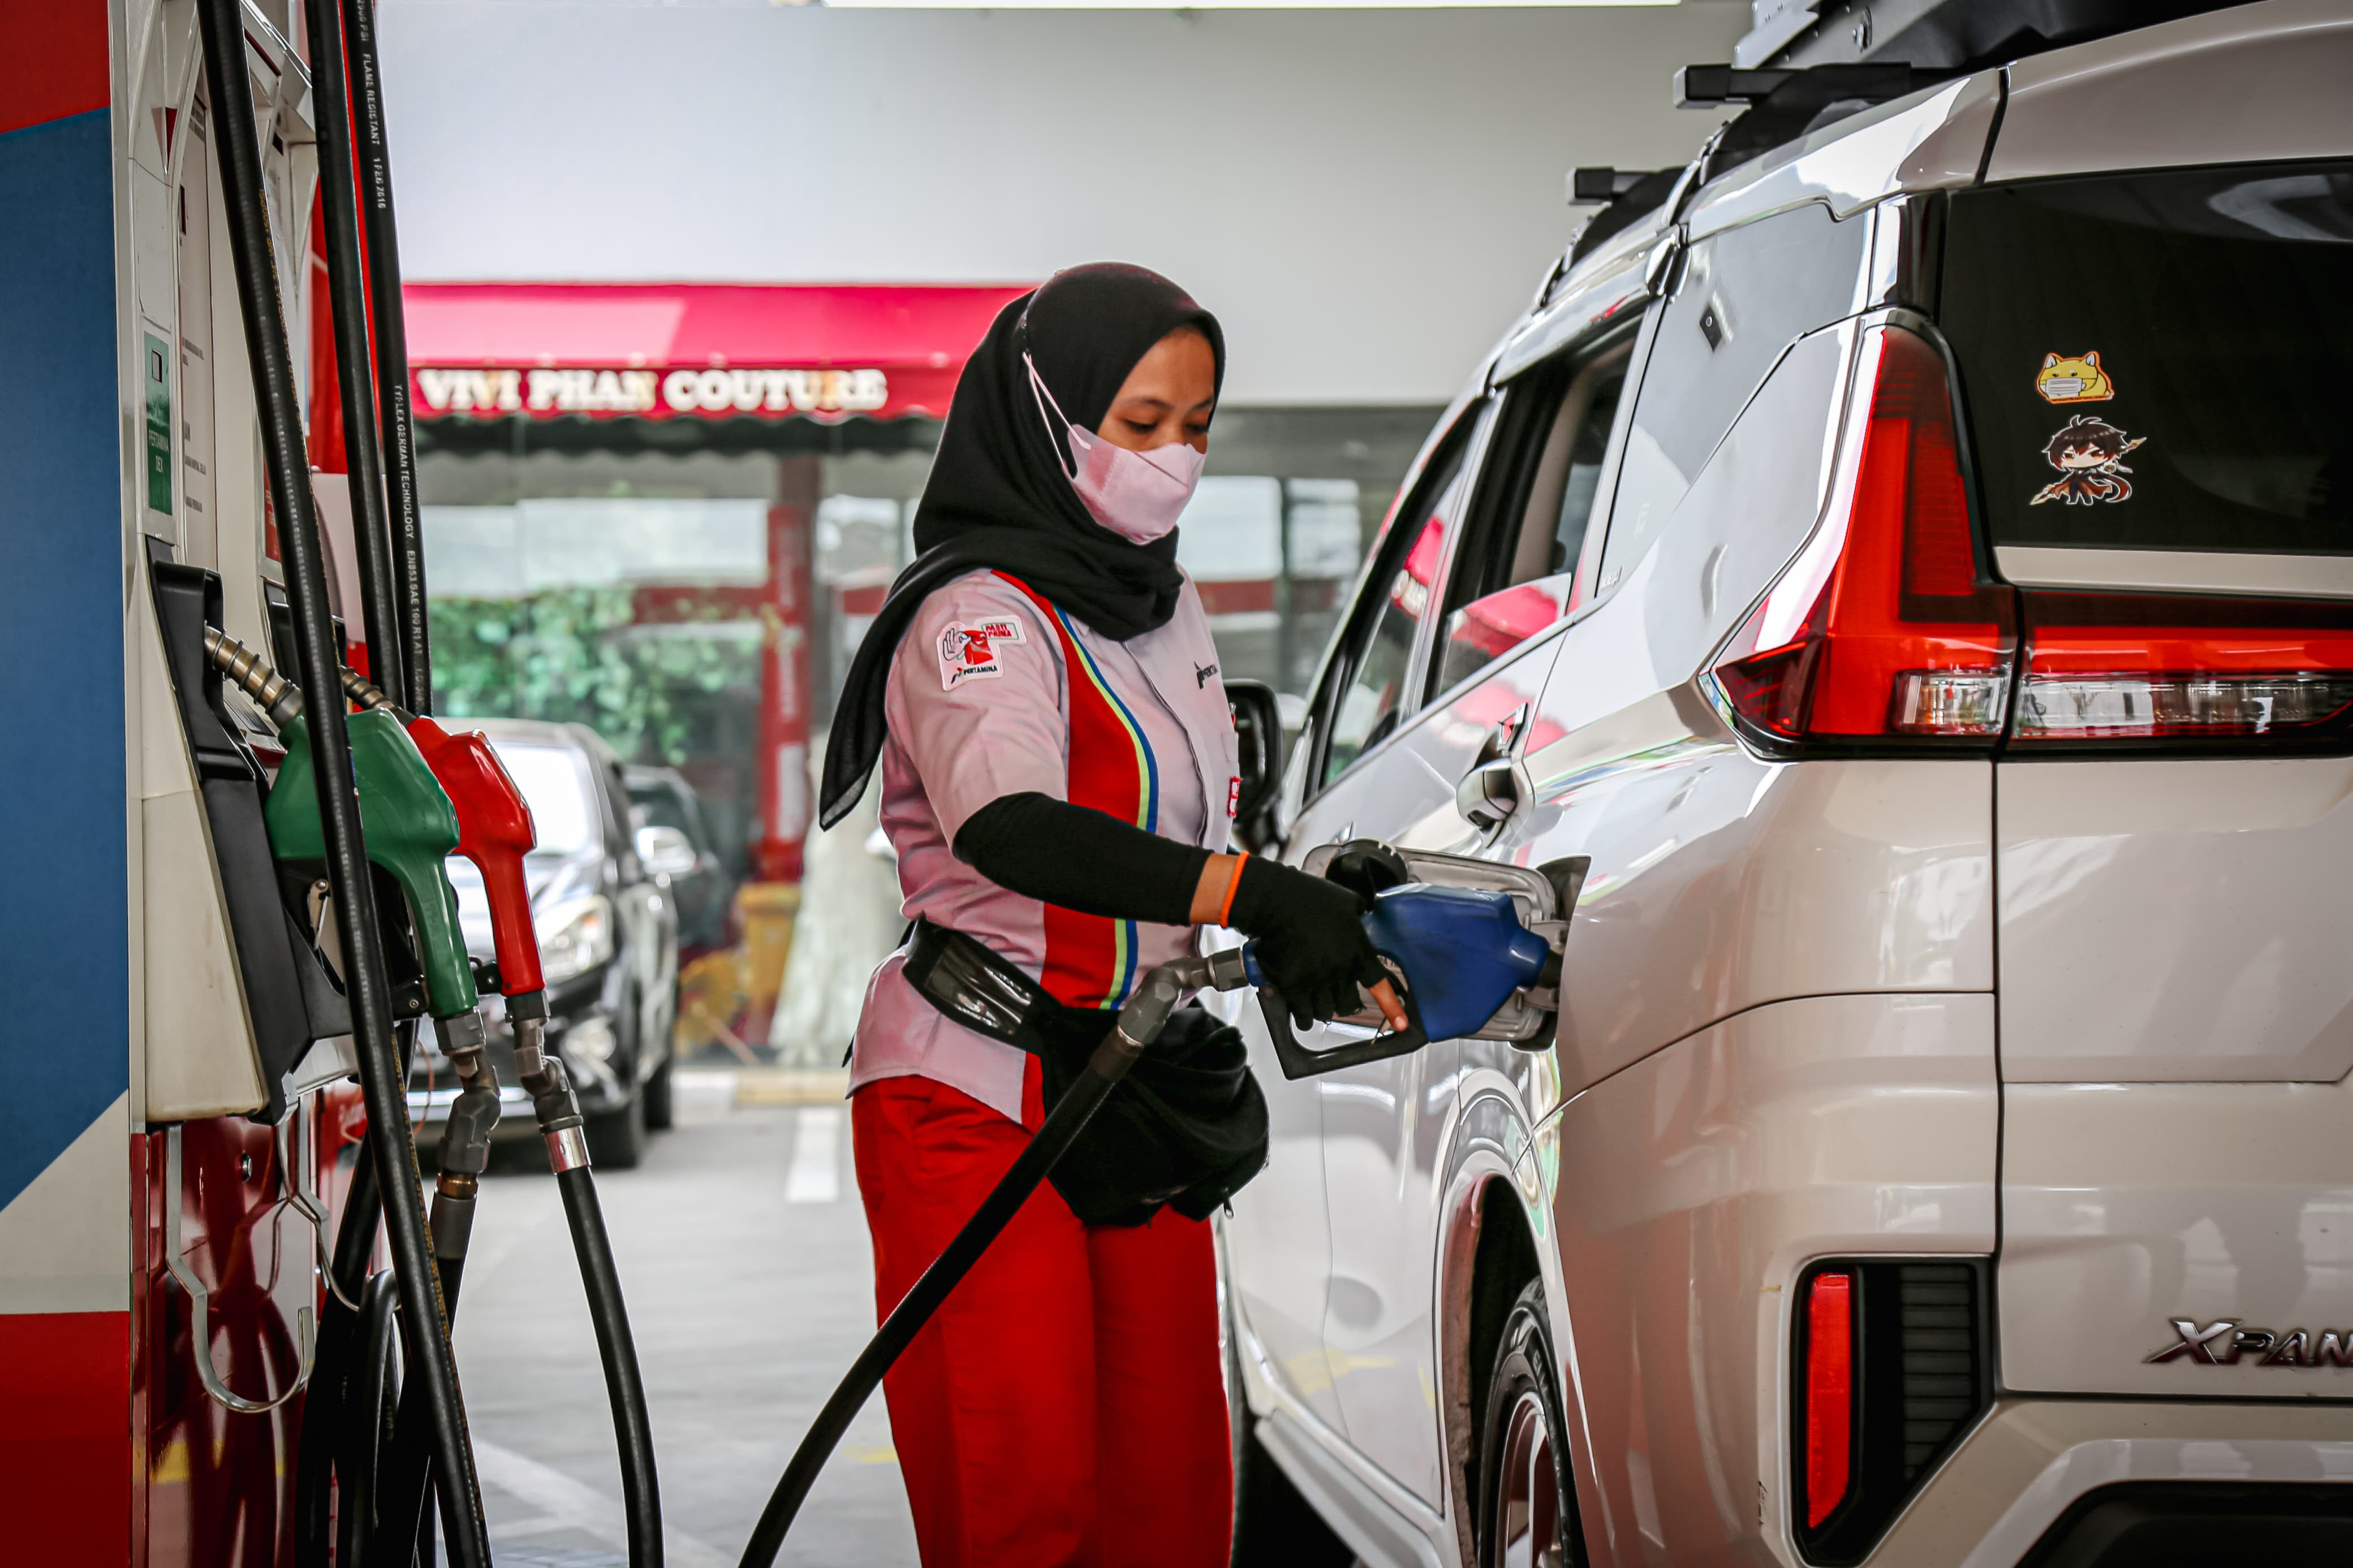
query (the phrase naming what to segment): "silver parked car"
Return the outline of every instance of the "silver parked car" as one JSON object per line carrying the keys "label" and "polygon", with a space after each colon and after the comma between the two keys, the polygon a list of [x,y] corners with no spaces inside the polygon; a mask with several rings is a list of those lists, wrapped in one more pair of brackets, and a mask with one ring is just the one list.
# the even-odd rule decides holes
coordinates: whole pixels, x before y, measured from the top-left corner
{"label": "silver parked car", "polygon": [[[679,921],[664,872],[645,852],[676,847],[651,837],[660,829],[633,829],[622,760],[596,732],[577,724],[494,719],[456,721],[483,732],[530,805],[538,841],[524,863],[549,1007],[548,1042],[563,1058],[581,1099],[592,1154],[599,1164],[626,1168],[639,1163],[649,1131],[670,1126]],[[484,997],[491,1059],[501,1084],[501,1137],[530,1136],[536,1124],[512,1064],[512,1037],[498,996]],[[412,1065],[408,1098],[412,1115],[437,1123],[457,1093],[453,1074],[425,1030]],[[468,859],[452,856],[447,863],[469,947],[479,961],[494,957],[490,909],[480,873]]]}
{"label": "silver parked car", "polygon": [[2353,1562],[2353,6],[2274,0],[2077,45],[1864,104],[1757,105],[1699,156],[1606,208],[1434,433],[1374,550],[1290,758],[1269,850],[1293,861],[1352,837],[1577,874],[1555,1026],[1526,1043],[1461,1041],[1295,1083],[1281,1077],[1256,1006],[1221,1001],[1250,1039],[1272,1115],[1272,1160],[1222,1226],[1241,1476],[1239,1560],[1307,1562],[1286,1498],[1367,1564],[2068,1564]]}

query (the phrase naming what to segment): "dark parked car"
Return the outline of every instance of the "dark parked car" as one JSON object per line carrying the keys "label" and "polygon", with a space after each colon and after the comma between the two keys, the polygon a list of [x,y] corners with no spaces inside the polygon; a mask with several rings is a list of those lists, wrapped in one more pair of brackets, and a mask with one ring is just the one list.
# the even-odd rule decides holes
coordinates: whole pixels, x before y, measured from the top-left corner
{"label": "dark parked car", "polygon": [[[538,842],[525,863],[550,1008],[548,1036],[578,1088],[594,1160],[607,1166],[630,1167],[639,1159],[648,1129],[669,1126],[679,922],[662,879],[638,853],[620,758],[586,727],[522,721],[479,721],[481,729],[532,807]],[[522,1137],[535,1129],[528,1098],[516,1085],[510,1033],[498,997],[485,997],[491,1058],[502,1085],[501,1134]],[[430,1042],[430,1028],[422,1029],[408,1086],[411,1115],[438,1121],[456,1090],[448,1065]],[[481,959],[492,956],[492,936],[482,884],[471,863],[452,856],[448,865],[470,949]]]}
{"label": "dark parked car", "polygon": [[727,944],[729,907],[735,883],[717,851],[695,790],[681,773],[669,767],[631,764],[623,771],[629,799],[638,813],[638,848],[649,869],[666,878],[676,910],[681,963]]}

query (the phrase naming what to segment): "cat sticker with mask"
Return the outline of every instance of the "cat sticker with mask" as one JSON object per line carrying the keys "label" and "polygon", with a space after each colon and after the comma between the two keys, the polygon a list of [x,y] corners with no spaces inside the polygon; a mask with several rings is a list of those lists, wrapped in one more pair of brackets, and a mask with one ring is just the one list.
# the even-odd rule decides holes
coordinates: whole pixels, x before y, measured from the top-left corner
{"label": "cat sticker with mask", "polygon": [[2035,389],[2049,404],[2061,405],[2109,400],[2115,396],[2115,389],[2096,350],[2073,357],[2047,353],[2036,375]]}
{"label": "cat sticker with mask", "polygon": [[2130,437],[2121,429],[2091,415],[2075,415],[2051,438],[2042,453],[2060,477],[2032,497],[2030,505],[2056,500],[2070,505],[2122,502],[2133,494],[2131,483],[2123,477],[2133,471],[2120,460],[2147,438]]}

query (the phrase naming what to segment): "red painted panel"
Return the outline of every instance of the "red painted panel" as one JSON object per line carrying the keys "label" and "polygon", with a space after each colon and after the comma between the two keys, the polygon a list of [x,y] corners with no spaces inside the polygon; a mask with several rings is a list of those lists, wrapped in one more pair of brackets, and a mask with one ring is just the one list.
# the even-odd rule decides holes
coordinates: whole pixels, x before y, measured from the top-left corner
{"label": "red painted panel", "polygon": [[74,1568],[111,1568],[130,1562],[132,1457],[131,1437],[129,1313],[112,1312],[0,1315],[0,1405],[9,1412],[0,1436],[0,1507],[10,1560]]}
{"label": "red painted panel", "polygon": [[0,133],[105,107],[111,99],[107,7],[100,0],[47,0],[45,4],[11,5],[5,24],[6,47],[0,49]]}

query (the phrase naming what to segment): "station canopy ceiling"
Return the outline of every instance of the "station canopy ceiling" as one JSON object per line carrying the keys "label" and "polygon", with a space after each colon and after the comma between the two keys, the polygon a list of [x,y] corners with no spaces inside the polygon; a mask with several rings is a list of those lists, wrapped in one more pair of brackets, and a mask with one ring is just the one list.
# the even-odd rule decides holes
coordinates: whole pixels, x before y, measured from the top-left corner
{"label": "station canopy ceiling", "polygon": [[852,418],[944,417],[963,363],[1001,307],[1029,286],[423,283],[405,287],[405,312],[415,417],[429,422],[513,419],[837,421]]}

